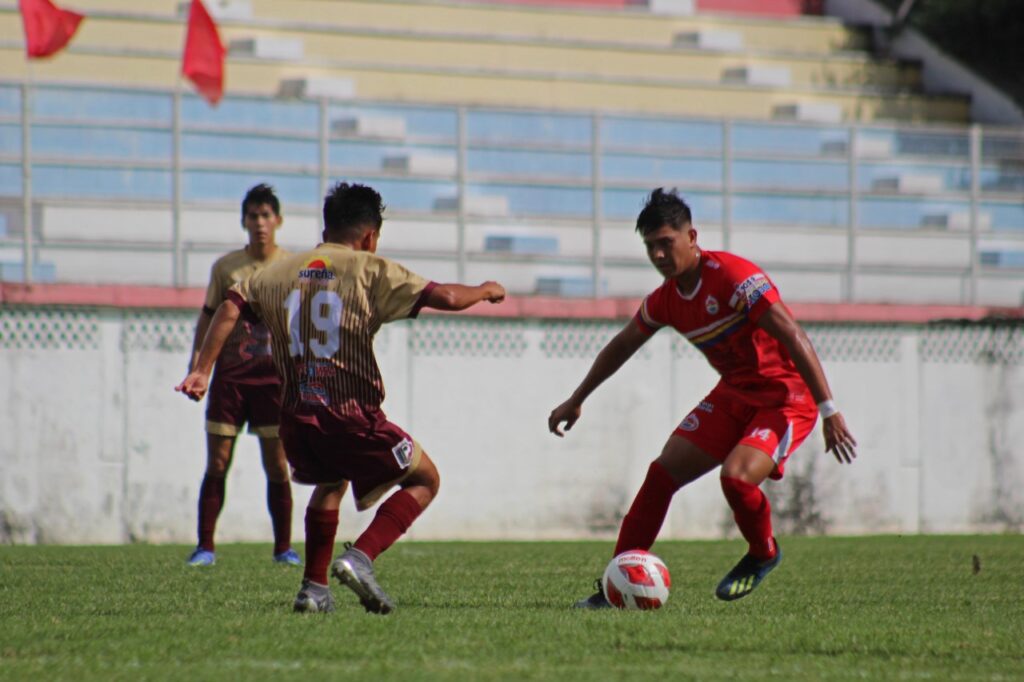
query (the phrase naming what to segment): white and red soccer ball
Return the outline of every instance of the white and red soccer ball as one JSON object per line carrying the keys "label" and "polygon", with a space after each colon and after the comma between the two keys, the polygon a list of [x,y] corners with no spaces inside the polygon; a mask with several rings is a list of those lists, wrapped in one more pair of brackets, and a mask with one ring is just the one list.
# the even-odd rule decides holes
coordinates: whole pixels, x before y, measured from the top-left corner
{"label": "white and red soccer ball", "polygon": [[671,580],[667,566],[658,556],[642,550],[630,550],[617,556],[608,564],[602,579],[602,588],[609,603],[618,608],[632,610],[651,610],[661,608],[668,599]]}

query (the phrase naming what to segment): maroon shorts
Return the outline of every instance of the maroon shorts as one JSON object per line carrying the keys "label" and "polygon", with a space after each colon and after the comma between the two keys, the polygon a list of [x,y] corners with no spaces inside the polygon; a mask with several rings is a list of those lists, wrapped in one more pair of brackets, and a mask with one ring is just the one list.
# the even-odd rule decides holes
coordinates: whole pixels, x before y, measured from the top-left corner
{"label": "maroon shorts", "polygon": [[262,385],[250,385],[220,378],[215,376],[211,384],[207,399],[206,422],[206,431],[211,434],[230,437],[237,436],[246,422],[250,433],[267,438],[277,437],[281,408],[281,384],[276,382]]}
{"label": "maroon shorts", "polygon": [[368,509],[389,489],[400,482],[418,468],[422,454],[421,447],[402,429],[389,421],[379,411],[351,425],[328,418],[310,418],[283,413],[281,422],[280,435],[296,482],[308,484],[334,484],[346,481],[351,482],[358,510]]}
{"label": "maroon shorts", "polygon": [[769,477],[777,480],[782,478],[788,458],[813,430],[818,414],[816,405],[808,392],[791,397],[782,406],[770,407],[752,406],[717,385],[680,424],[673,433],[689,440],[707,454],[722,462],[737,445],[751,446],[768,454],[777,464]]}

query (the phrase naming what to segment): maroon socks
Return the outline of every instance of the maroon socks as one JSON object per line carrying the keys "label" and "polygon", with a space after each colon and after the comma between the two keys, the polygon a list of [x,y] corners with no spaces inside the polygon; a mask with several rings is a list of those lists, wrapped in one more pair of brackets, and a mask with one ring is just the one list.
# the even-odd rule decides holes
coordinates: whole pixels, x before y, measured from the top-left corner
{"label": "maroon socks", "polygon": [[211,552],[215,550],[214,537],[217,520],[224,503],[225,491],[225,479],[221,477],[213,477],[207,474],[203,479],[200,490],[198,506],[198,547]]}
{"label": "maroon socks", "polygon": [[353,546],[368,556],[371,561],[393,544],[399,537],[405,533],[422,511],[420,504],[412,495],[404,490],[399,490],[381,505],[370,525],[355,542]]}
{"label": "maroon socks", "polygon": [[305,517],[306,549],[304,577],[311,581],[324,585],[328,583],[327,574],[329,564],[331,563],[338,524],[339,513],[337,509],[328,510],[324,509],[307,508]]}
{"label": "maroon socks", "polygon": [[272,522],[274,538],[274,546],[273,553],[276,555],[286,551],[291,547],[291,522],[293,507],[291,488],[289,481],[279,482],[268,481],[266,495],[268,508]]}

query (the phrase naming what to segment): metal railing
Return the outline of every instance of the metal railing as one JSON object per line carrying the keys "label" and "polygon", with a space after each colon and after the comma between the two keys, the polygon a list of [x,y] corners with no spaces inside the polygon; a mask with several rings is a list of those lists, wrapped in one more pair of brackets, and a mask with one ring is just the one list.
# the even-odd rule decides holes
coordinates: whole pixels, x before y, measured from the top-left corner
{"label": "metal railing", "polygon": [[[633,216],[611,213],[608,192],[637,192],[661,185],[676,186],[719,207],[718,214],[699,223],[719,235],[723,249],[733,248],[737,235],[775,229],[814,236],[844,234],[845,258],[841,274],[841,301],[856,301],[859,277],[875,273],[951,277],[962,283],[959,303],[977,303],[979,278],[1007,278],[1024,283],[1024,267],[989,267],[981,261],[985,240],[1024,245],[1024,130],[918,126],[784,124],[770,121],[677,119],[618,112],[576,112],[402,104],[387,102],[314,100],[317,124],[314,130],[197,124],[184,121],[182,91],[119,90],[170,98],[171,120],[63,117],[33,113],[33,88],[18,82],[21,107],[17,118],[0,110],[0,126],[21,126],[21,152],[0,151],[0,164],[20,162],[22,239],[0,237],[0,246],[21,245],[24,282],[32,282],[38,247],[80,248],[84,245],[35,238],[34,206],[48,201],[75,202],[79,197],[39,191],[34,168],[143,169],[169,172],[171,188],[165,201],[173,220],[169,242],[141,247],[170,255],[173,287],[186,284],[186,251],[206,248],[185,243],[181,232],[184,208],[210,202],[185,196],[184,181],[189,172],[281,174],[310,181],[308,197],[297,199],[305,211],[314,212],[331,178],[355,176],[381,182],[402,181],[451,185],[457,198],[454,210],[432,210],[426,206],[399,208],[391,213],[408,220],[451,220],[457,229],[455,250],[405,250],[421,257],[453,260],[460,280],[464,280],[470,262],[549,263],[588,267],[592,294],[600,295],[608,268],[648,267],[639,247],[635,253],[610,253],[602,237],[608,229],[627,228]],[[34,156],[32,131],[58,125],[87,130],[126,127],[168,133],[171,143],[170,158],[104,158],[74,154]],[[589,228],[590,255],[485,253],[468,249],[467,230],[481,222]],[[316,159],[260,162],[185,158],[183,137],[197,132],[221,136],[244,135],[271,140],[316,142]],[[418,106],[451,115],[455,132],[376,138],[333,131],[333,110],[406,110],[413,116]],[[440,147],[455,157],[453,172],[396,172],[387,168],[347,167],[344,159],[333,159],[331,144],[347,142]],[[859,258],[859,236],[906,236],[916,233],[921,237],[947,236],[967,242],[969,258],[961,264],[879,263]],[[547,212],[520,205],[505,215],[476,215],[466,203],[473,187],[514,186],[538,193],[559,188],[589,192],[589,210]],[[577,120],[590,126],[587,142],[536,141],[510,135],[497,140],[470,133],[472,117],[503,112],[518,116]],[[540,177],[526,173],[484,172],[470,168],[471,155],[484,149],[538,154],[560,152],[588,157],[588,177],[568,174]],[[861,202],[872,200],[910,206],[966,207],[967,229],[922,225],[865,226]],[[719,143],[656,147],[647,142],[624,144],[607,138],[610,123],[644,125],[701,122],[719,130]],[[754,222],[736,217],[737,202],[750,198],[781,199],[793,202],[823,200],[845,207],[845,220],[832,222],[768,220]],[[762,184],[736,183],[736,167],[761,162],[793,167],[808,162],[846,170],[845,186],[787,184],[767,177]],[[604,163],[623,154],[657,164],[664,160],[704,160],[721,165],[718,178],[610,177]],[[865,166],[917,168],[924,164],[939,171],[970,176],[966,187],[903,188],[897,175],[894,187],[862,186]],[[780,140],[805,133],[812,151],[773,151],[771,144],[759,149],[739,149],[736,129],[759,130],[778,131]],[[914,141],[911,147],[938,147],[941,153],[861,152],[864,141],[881,136]],[[835,266],[789,260],[772,263],[774,269],[798,272],[835,272]],[[987,191],[981,181],[983,170],[1010,178],[1009,190]],[[1008,142],[1005,157],[984,153],[989,133]],[[107,86],[47,85],[50,90],[108,92]],[[132,197],[100,199],[112,207],[138,200]],[[989,208],[1010,217],[981,220]],[[833,136],[830,150],[818,141],[824,131]],[[237,201],[240,196],[219,198],[220,203]]]}

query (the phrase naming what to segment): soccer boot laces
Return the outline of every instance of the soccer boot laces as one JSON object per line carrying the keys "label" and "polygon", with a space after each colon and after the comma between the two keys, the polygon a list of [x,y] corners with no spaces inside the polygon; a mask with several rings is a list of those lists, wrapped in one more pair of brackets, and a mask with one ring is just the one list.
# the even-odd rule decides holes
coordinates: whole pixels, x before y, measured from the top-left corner
{"label": "soccer boot laces", "polygon": [[751,593],[782,560],[782,551],[776,542],[776,555],[770,560],[759,560],[747,553],[733,569],[729,571],[719,584],[716,590],[716,595],[720,600],[729,601],[741,598]]}

